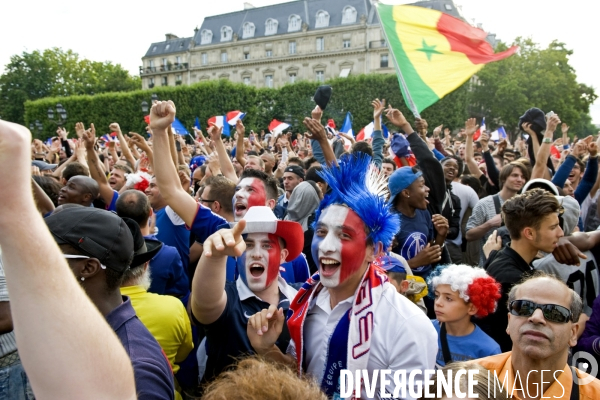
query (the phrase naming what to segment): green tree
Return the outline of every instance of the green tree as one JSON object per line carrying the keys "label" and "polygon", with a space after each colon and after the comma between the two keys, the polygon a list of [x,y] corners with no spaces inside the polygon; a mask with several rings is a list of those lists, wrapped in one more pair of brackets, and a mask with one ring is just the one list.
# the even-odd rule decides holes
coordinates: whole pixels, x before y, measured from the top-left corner
{"label": "green tree", "polygon": [[[486,117],[486,125],[493,129],[500,125],[505,125],[508,131],[518,132],[518,119],[528,108],[537,107],[546,112],[553,111],[560,116],[562,121],[573,127],[573,133],[582,134],[592,129],[589,116],[589,106],[598,98],[593,88],[578,82],[575,72],[569,63],[569,57],[573,52],[557,41],[552,42],[547,48],[543,49],[531,40],[518,38],[515,44],[521,48],[516,54],[504,60],[486,65],[472,82],[472,90],[470,94],[470,112],[473,116]],[[507,48],[502,43],[497,50],[501,51]]]}
{"label": "green tree", "polygon": [[20,55],[14,55],[5,69],[4,74],[0,76],[0,115],[4,119],[19,123],[24,123],[24,103],[28,100],[33,100],[52,96],[91,95],[105,92],[126,91],[141,89],[141,81],[139,77],[133,77],[125,70],[119,64],[115,65],[109,62],[98,62],[85,59],[80,59],[78,54],[70,50],[65,51],[59,48],[53,48],[42,51],[24,52]]}

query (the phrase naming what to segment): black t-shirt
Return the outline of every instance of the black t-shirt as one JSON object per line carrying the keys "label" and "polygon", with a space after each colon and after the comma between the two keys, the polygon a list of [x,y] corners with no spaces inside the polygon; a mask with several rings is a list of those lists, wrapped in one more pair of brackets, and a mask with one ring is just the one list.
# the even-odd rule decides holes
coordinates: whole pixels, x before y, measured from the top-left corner
{"label": "black t-shirt", "polygon": [[[206,371],[203,377],[202,382],[210,382],[226,369],[234,364],[243,356],[255,354],[247,335],[248,318],[260,311],[269,307],[269,303],[262,301],[253,295],[242,301],[235,282],[226,282],[225,289],[227,296],[227,304],[221,316],[214,322],[208,325],[201,325],[193,315],[194,322],[198,325],[204,327],[206,335],[206,346],[207,358]],[[276,344],[285,355],[291,337],[285,322],[282,332]],[[286,319],[291,299],[287,299],[280,290],[280,302],[278,307],[283,308]]]}

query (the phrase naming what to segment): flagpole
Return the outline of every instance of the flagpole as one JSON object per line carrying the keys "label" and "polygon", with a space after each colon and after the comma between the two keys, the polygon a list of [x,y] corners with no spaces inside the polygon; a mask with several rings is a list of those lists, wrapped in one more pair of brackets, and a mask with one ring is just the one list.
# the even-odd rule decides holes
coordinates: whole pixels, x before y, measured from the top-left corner
{"label": "flagpole", "polygon": [[[402,90],[403,96],[408,107],[413,114],[415,118],[421,118],[417,108],[411,96],[402,73],[399,67],[395,57],[394,52],[390,48],[390,53],[392,57],[394,63],[394,67],[399,80],[400,85],[402,86]],[[373,0],[373,4],[376,10],[378,19],[379,19],[384,37],[389,48],[390,41],[389,40],[385,29],[384,29],[382,20],[379,14],[377,5],[379,2],[379,0]]]}

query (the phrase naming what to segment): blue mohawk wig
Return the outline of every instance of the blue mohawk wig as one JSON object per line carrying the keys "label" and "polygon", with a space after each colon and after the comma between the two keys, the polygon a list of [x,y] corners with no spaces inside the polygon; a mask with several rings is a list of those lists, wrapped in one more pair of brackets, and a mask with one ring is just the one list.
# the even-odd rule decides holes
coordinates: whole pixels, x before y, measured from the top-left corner
{"label": "blue mohawk wig", "polygon": [[393,213],[391,208],[386,199],[387,183],[384,176],[375,169],[370,170],[371,157],[364,153],[360,153],[341,158],[338,166],[324,167],[318,174],[324,179],[331,189],[325,196],[315,214],[315,224],[319,219],[321,212],[331,205],[338,204],[346,205],[358,215],[364,223],[369,232],[368,237],[375,244],[381,242],[385,250],[390,246],[395,235],[400,230],[400,221],[397,214]]}

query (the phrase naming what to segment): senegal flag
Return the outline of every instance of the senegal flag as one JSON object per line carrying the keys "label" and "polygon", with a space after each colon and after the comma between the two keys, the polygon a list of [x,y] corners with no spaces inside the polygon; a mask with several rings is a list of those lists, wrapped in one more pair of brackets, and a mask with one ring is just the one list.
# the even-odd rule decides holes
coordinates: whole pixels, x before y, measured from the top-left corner
{"label": "senegal flag", "polygon": [[503,59],[513,54],[518,48],[513,47],[506,51],[496,54],[490,44],[485,40],[487,35],[483,30],[475,28],[463,21],[442,12],[421,7],[404,5],[388,5],[377,3],[377,8],[384,32],[393,56],[402,92],[409,108],[416,115],[461,85],[477,72],[487,63]]}

